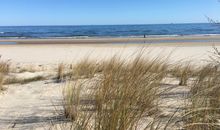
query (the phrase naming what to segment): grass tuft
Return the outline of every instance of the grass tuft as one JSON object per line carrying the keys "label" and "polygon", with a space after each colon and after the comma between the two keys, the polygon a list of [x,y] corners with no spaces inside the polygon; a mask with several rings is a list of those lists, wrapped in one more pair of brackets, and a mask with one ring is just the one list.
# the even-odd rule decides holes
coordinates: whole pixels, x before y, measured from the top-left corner
{"label": "grass tuft", "polygon": [[173,76],[178,78],[179,80],[179,85],[182,86],[187,86],[187,82],[189,78],[194,77],[198,70],[199,69],[194,67],[189,63],[191,62],[185,62],[187,63],[175,64],[174,65],[169,71],[169,73]]}
{"label": "grass tuft", "polygon": [[[65,87],[64,94],[64,109],[66,117],[72,119],[74,128],[81,129],[95,129],[116,130],[139,129],[140,126],[144,128],[149,127],[143,122],[145,118],[158,113],[158,99],[160,94],[159,87],[162,80],[165,77],[166,73],[167,66],[164,61],[157,58],[149,60],[142,57],[142,52],[137,57],[127,62],[115,56],[107,62],[101,62],[102,68],[100,72],[100,78],[96,80],[94,84],[82,83],[70,83]],[[77,74],[82,75],[94,75],[96,69],[95,64],[92,64],[86,60],[77,64]],[[89,91],[84,91],[84,87],[89,85],[92,86],[93,89]],[[85,95],[89,95],[87,99],[85,99]],[[147,124],[150,124],[150,120]]]}
{"label": "grass tuft", "polygon": [[99,71],[99,67],[98,69],[97,64],[96,62],[91,60],[87,58],[86,58],[82,60],[73,66],[73,75],[78,78],[82,77],[87,78],[92,78],[96,72],[97,73]]}
{"label": "grass tuft", "polygon": [[65,65],[62,63],[58,65],[57,74],[57,76],[56,81],[59,82],[63,81],[64,79],[64,77]]}
{"label": "grass tuft", "polygon": [[0,91],[3,90],[3,87],[5,75],[7,75],[8,74],[10,69],[10,65],[9,61],[7,61],[1,60],[1,55],[0,58]]}

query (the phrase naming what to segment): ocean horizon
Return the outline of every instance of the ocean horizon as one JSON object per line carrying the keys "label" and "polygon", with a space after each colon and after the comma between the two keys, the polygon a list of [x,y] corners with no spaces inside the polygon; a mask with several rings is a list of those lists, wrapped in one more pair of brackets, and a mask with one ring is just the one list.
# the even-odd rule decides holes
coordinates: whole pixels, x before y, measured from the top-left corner
{"label": "ocean horizon", "polygon": [[0,26],[0,38],[3,39],[11,39],[9,38],[15,39],[48,38],[91,38],[96,37],[100,38],[111,37],[137,37],[160,36],[173,36],[196,35],[220,35],[220,27],[218,24],[206,23],[182,23],[178,24],[142,24],[120,25],[53,25],[31,26]]}

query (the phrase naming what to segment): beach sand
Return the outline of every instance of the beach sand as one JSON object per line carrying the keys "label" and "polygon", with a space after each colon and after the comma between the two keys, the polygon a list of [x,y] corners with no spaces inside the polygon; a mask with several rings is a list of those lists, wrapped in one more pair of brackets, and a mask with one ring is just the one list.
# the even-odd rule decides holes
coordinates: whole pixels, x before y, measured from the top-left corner
{"label": "beach sand", "polygon": [[[161,41],[166,40],[175,40],[171,43],[164,43],[158,42],[158,44],[140,44],[140,40],[142,42],[147,39],[138,39],[137,38],[131,39],[122,38],[114,39],[84,39],[80,40],[78,39],[74,40],[68,39],[56,39],[14,40],[0,40],[6,42],[18,42],[14,45],[0,45],[0,53],[3,59],[9,60],[14,68],[21,68],[25,66],[33,66],[38,68],[37,72],[12,73],[8,76],[13,76],[29,78],[35,76],[39,76],[39,74],[47,78],[45,80],[23,84],[19,84],[5,85],[6,90],[0,94],[0,129],[43,129],[48,128],[51,124],[62,123],[63,119],[62,114],[60,114],[58,110],[62,110],[61,104],[62,96],[62,88],[65,83],[56,83],[52,80],[56,72],[53,72],[59,63],[74,63],[88,57],[94,60],[108,59],[115,55],[118,55],[123,58],[128,59],[134,55],[139,50],[144,49],[147,53],[148,57],[160,56],[165,58],[169,56],[169,62],[173,63],[183,61],[190,61],[195,64],[206,64],[209,56],[211,55],[213,44],[218,48],[220,48],[220,41],[218,42],[219,36],[208,36],[206,37],[181,37],[175,38],[171,37],[159,38],[150,38],[148,39]],[[177,102],[173,99],[169,101],[168,97],[166,101],[174,107]],[[187,88],[181,87],[176,90],[177,95],[178,94],[183,91],[187,91]],[[204,40],[204,39],[210,41],[200,43],[197,41]],[[175,78],[171,85],[177,85]],[[183,42],[184,39],[189,39],[188,43]],[[122,44],[129,42],[129,44]]]}
{"label": "beach sand", "polygon": [[212,45],[220,46],[220,36],[214,36],[189,36],[167,37],[158,37],[136,38],[101,38],[79,39],[5,39],[1,39],[0,42],[15,42],[18,44],[6,45],[0,45],[0,54],[5,58],[12,60],[12,62],[20,63],[43,64],[55,64],[61,62],[74,62],[81,58],[85,58],[85,56],[89,56],[90,58],[99,59],[105,58],[117,54],[122,56],[122,57],[131,55],[134,52],[141,48],[146,48],[151,51],[153,55],[160,55],[166,56],[172,52],[171,59],[174,60],[188,59],[191,58],[194,60],[206,59],[209,51],[212,51]]}

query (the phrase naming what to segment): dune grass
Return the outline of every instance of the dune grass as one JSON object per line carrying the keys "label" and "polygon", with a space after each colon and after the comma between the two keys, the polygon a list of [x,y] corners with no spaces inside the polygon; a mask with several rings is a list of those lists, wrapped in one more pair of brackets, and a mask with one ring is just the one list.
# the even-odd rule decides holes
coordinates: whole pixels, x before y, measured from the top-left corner
{"label": "dune grass", "polygon": [[88,78],[92,78],[96,72],[97,73],[99,71],[99,67],[97,62],[89,59],[90,58],[85,58],[83,59],[73,66],[73,75],[77,78],[81,77]]}
{"label": "dune grass", "polygon": [[66,64],[62,63],[58,65],[57,72],[56,81],[59,82],[69,79],[73,80],[78,79],[86,78],[90,78],[94,77],[95,74],[101,72],[102,70],[102,68],[100,64],[99,64],[95,61],[88,59],[90,58],[86,58],[74,64]]}
{"label": "dune grass", "polygon": [[1,55],[0,58],[0,91],[3,90],[3,86],[5,75],[7,75],[8,74],[10,69],[10,65],[9,61],[5,61],[1,59]]}
{"label": "dune grass", "polygon": [[211,63],[203,67],[197,72],[196,77],[191,86],[190,94],[189,98],[189,102],[186,107],[187,108],[183,116],[184,124],[183,128],[187,129],[188,130],[216,130],[220,129],[220,73],[219,66],[220,61],[218,57],[220,57],[220,53],[217,53],[218,51],[215,47]]}
{"label": "dune grass", "polygon": [[0,58],[0,73],[4,74],[8,74],[10,69],[10,62],[9,61],[1,60],[1,55]]}
{"label": "dune grass", "polygon": [[[100,67],[95,73],[99,72],[99,77],[95,84],[91,85],[93,89],[85,92],[85,86],[91,86],[86,82],[71,82],[65,87],[64,96],[64,108],[66,117],[72,120],[72,128],[85,130],[88,129],[110,130],[145,129],[164,129],[157,126],[160,121],[158,104],[159,96],[162,93],[160,89],[160,84],[165,77],[169,74],[171,74],[179,79],[179,85],[189,86],[190,90],[184,109],[180,110],[183,112],[182,119],[183,122],[180,128],[188,130],[215,130],[220,129],[220,77],[219,62],[213,62],[205,66],[194,66],[189,62],[182,64],[176,64],[170,69],[167,63],[159,58],[150,59],[142,57],[142,53],[133,59],[122,60],[120,57],[114,57],[108,61],[106,61],[99,63]],[[170,120],[165,125],[164,130],[171,123]],[[146,120],[153,116],[153,121]],[[190,84],[186,84],[190,77]],[[84,95],[90,95],[87,97]]]}
{"label": "dune grass", "polygon": [[190,93],[191,94],[189,98],[190,102],[191,103],[187,105],[187,109],[183,117],[185,122],[184,128],[188,130],[205,130],[203,129],[211,130],[215,130],[220,129],[220,124],[219,126],[220,120],[220,72],[213,66],[208,65],[199,71],[198,76],[192,85]]}
{"label": "dune grass", "polygon": [[3,89],[4,76],[4,75],[0,73],[0,91],[4,90]]}
{"label": "dune grass", "polygon": [[[140,57],[143,55],[139,55],[133,60],[127,64],[119,59],[115,58],[111,60],[108,64],[104,66],[103,74],[104,78],[99,85],[96,91],[96,105],[97,113],[95,119],[97,123],[95,127],[97,129],[117,129],[121,130],[134,129],[139,129],[141,123],[145,117],[153,115],[157,113],[158,108],[157,103],[159,96],[159,85],[165,74],[163,71],[164,67],[163,65],[159,64],[160,60],[155,60],[149,61]],[[141,127],[148,127],[144,125],[151,123],[149,121]],[[162,70],[159,69],[163,68]]]}
{"label": "dune grass", "polygon": [[199,68],[194,67],[190,62],[184,62],[182,63],[174,64],[168,72],[168,73],[177,78],[178,78],[179,82],[179,85],[182,86],[187,86],[187,82],[189,78],[195,77],[195,75],[197,72]]}
{"label": "dune grass", "polygon": [[218,49],[218,47],[217,49],[214,45],[213,48],[214,51],[210,53],[212,54],[208,57],[212,60],[210,60],[211,64],[218,65],[220,65],[220,53]]}
{"label": "dune grass", "polygon": [[63,63],[59,63],[61,64],[58,64],[57,73],[56,81],[59,82],[63,81],[64,80],[64,76],[65,66]]}
{"label": "dune grass", "polygon": [[[118,57],[114,57],[108,61],[101,62],[101,66],[102,68],[100,72],[101,78],[95,82],[92,86],[92,90],[86,92],[83,90],[86,83],[70,83],[65,87],[64,94],[64,110],[65,116],[73,120],[73,129],[80,129],[115,130],[140,129],[144,129],[148,127],[151,121],[145,122],[146,117],[149,117],[158,113],[158,99],[160,94],[159,87],[162,80],[165,77],[166,73],[167,66],[165,62],[158,58],[151,59],[151,60],[143,58],[141,53],[133,59],[128,62],[126,62]],[[87,62],[87,60],[77,65],[78,71],[84,71],[82,72],[77,72],[78,75],[82,75],[93,76],[96,71],[94,63]],[[85,99],[86,95],[90,95],[88,99]]]}
{"label": "dune grass", "polygon": [[[56,80],[59,82],[66,81],[66,84],[63,90],[63,112],[66,118],[70,120],[69,128],[64,127],[63,129],[80,130],[143,130],[147,129],[151,130],[164,129],[168,129],[169,124],[171,126],[173,122],[177,121],[180,125],[178,128],[186,130],[216,130],[220,129],[220,66],[219,56],[220,54],[216,48],[210,64],[203,66],[195,66],[189,62],[176,63],[172,65],[168,64],[166,59],[161,59],[160,57],[152,58],[146,58],[142,52],[138,53],[134,58],[123,59],[118,56],[115,56],[108,60],[97,62],[86,58],[75,64],[67,65],[62,63],[58,65]],[[174,116],[167,115],[159,111],[164,108],[159,108],[159,101],[166,88],[161,88],[161,82],[163,85],[163,78],[164,79],[171,75],[179,80],[179,84],[174,84],[180,87],[185,86],[191,90],[186,95],[186,104],[179,110],[182,115],[178,115],[176,119],[172,119]],[[26,80],[21,82],[26,83],[40,79],[41,77]],[[179,100],[179,96],[173,100]],[[175,93],[171,93],[172,97]],[[183,106],[176,106],[177,108]]]}

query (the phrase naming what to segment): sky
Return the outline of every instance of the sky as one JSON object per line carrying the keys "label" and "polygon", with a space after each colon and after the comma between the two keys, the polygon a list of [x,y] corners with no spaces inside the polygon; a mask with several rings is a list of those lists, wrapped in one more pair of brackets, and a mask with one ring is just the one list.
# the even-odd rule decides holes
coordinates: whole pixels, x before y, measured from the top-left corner
{"label": "sky", "polygon": [[32,25],[103,25],[126,24],[155,24],[178,23],[203,23],[207,22],[206,16],[216,20],[220,20],[220,2],[217,0],[0,0],[0,26],[8,26],[15,25],[13,26]]}

